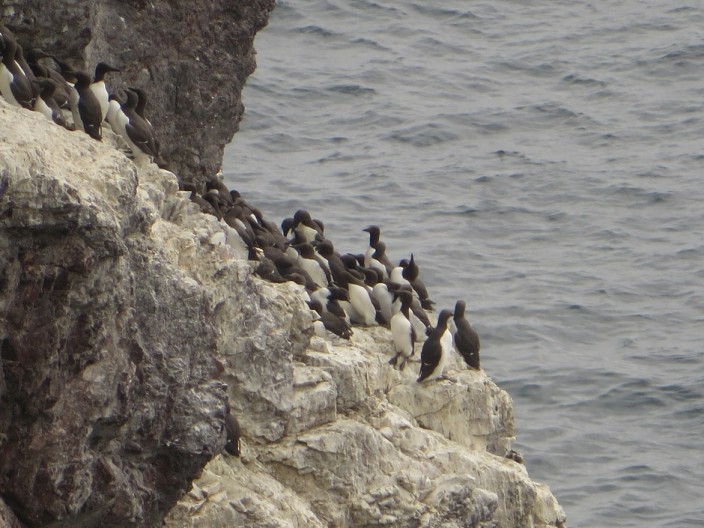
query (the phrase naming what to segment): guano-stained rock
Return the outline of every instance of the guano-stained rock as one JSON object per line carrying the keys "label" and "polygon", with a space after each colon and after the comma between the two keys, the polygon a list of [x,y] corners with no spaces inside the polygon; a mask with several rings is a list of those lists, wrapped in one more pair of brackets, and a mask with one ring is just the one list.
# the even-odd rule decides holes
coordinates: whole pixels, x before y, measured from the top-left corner
{"label": "guano-stained rock", "polygon": [[[382,327],[356,328],[351,341],[311,338],[311,318],[299,285],[266,283],[254,277],[239,248],[229,244],[226,224],[201,213],[177,187],[174,176],[150,164],[137,166],[116,149],[110,132],[102,143],[52,125],[38,115],[0,103],[0,449],[0,491],[8,508],[27,526],[155,526],[163,520],[168,527],[223,526],[273,527],[316,526],[472,527],[503,526],[562,527],[566,515],[546,486],[531,481],[524,466],[502,456],[514,437],[511,399],[482,372],[466,370],[458,359],[450,363],[447,380],[416,384],[419,351],[402,373],[387,364],[392,348],[390,333]],[[224,418],[226,396],[243,429],[241,458],[220,454],[225,441]]]}

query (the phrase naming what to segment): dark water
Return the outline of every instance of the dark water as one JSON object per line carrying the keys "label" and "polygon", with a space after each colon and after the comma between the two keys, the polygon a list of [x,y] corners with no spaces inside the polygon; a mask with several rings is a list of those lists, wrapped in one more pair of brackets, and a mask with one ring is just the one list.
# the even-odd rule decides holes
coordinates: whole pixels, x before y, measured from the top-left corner
{"label": "dark water", "polygon": [[368,239],[362,228],[376,222],[394,260],[416,254],[424,279],[439,307],[452,307],[458,297],[467,300],[468,315],[482,337],[482,367],[514,397],[518,434],[516,447],[524,453],[531,477],[549,484],[575,527],[704,527],[704,457],[700,444],[704,429],[704,207],[704,6],[699,2],[625,0],[618,2],[550,1],[310,1],[278,3],[268,28],[257,36],[258,69],[245,90],[246,117],[226,155],[225,180],[277,221],[303,206],[326,223],[326,232],[341,251],[363,252]]}

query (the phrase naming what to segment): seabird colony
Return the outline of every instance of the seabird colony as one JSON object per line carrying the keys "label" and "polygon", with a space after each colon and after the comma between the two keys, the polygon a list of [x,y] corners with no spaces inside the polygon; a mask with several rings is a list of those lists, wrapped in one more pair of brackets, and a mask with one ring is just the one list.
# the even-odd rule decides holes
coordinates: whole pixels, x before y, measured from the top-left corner
{"label": "seabird colony", "polygon": [[[244,199],[238,191],[228,189],[217,174],[206,181],[204,188],[180,183],[181,190],[190,191],[190,198],[204,213],[212,215],[236,232],[251,261],[257,261],[255,274],[274,283],[292,281],[305,287],[308,304],[314,316],[314,330],[317,335],[331,339],[351,339],[354,326],[383,325],[391,329],[393,346],[389,365],[402,371],[422,342],[418,383],[444,378],[444,369],[453,348],[472,369],[480,370],[480,338],[465,317],[465,301],[457,301],[454,310],[440,310],[435,327],[427,314],[434,306],[420,277],[420,270],[413,254],[394,265],[387,255],[380,228],[374,225],[363,228],[369,235],[369,244],[362,254],[340,254],[325,233],[324,224],[302,209],[278,225],[265,219],[261,211]],[[42,113],[49,120],[70,130],[79,130],[100,141],[105,123],[124,141],[135,161],[152,161],[166,169],[153,128],[143,112],[148,98],[144,89],[127,88],[123,97],[108,92],[104,76],[121,70],[102,62],[97,65],[93,77],[86,71],[76,70],[56,57],[38,49],[32,49],[26,55],[10,30],[0,24],[0,92],[10,104]],[[226,420],[229,439],[227,449],[231,454],[239,454],[239,426],[227,406]],[[66,117],[72,115],[72,124]]]}

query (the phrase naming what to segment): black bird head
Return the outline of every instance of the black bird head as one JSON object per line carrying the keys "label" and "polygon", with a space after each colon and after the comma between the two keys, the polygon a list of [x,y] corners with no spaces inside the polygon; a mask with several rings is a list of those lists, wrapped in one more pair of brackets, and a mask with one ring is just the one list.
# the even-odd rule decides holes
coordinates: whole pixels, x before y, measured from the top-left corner
{"label": "black bird head", "polygon": [[456,301],[454,316],[455,319],[459,319],[463,318],[465,313],[466,303],[461,300]]}
{"label": "black bird head", "polygon": [[121,70],[107,64],[103,62],[99,62],[96,67],[94,78],[94,82],[103,81],[106,73],[113,72],[120,72]]}

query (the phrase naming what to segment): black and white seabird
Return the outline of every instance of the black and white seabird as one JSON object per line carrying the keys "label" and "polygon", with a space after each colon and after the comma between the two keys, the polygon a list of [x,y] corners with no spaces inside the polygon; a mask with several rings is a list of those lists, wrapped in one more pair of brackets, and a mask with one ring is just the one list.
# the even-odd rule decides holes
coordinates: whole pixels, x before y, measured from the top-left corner
{"label": "black and white seabird", "polygon": [[45,78],[37,77],[31,82],[37,86],[39,96],[36,99],[34,110],[39,112],[46,116],[48,119],[61,126],[66,127],[66,123],[65,118],[54,97],[57,82],[50,78]]}
{"label": "black and white seabird", "polygon": [[466,306],[465,302],[460,300],[456,304],[453,318],[456,329],[453,340],[454,345],[456,350],[463,358],[467,365],[473,369],[480,370],[480,358],[479,354],[480,348],[480,342],[478,334],[471,326],[465,316],[465,312]]}
{"label": "black and white seabird", "polygon": [[[145,110],[148,98],[145,90],[137,87],[130,87],[129,89],[137,95],[137,103],[135,110],[138,116],[142,118],[148,127],[153,140],[153,147],[156,154],[154,161],[160,168],[168,170],[168,163],[161,157],[160,150],[160,143],[157,137],[153,126],[150,120],[146,117]],[[222,185],[217,189],[222,193],[224,190],[227,195],[227,190],[226,188],[218,176],[213,176],[206,184],[207,188],[210,188],[209,185],[214,182],[218,182]],[[226,198],[225,198],[229,203],[233,203]]]}
{"label": "black and white seabird", "polygon": [[[123,111],[128,118],[128,122],[125,126],[126,133],[132,144],[136,146],[144,155],[154,158],[158,158],[158,152],[152,128],[147,121],[136,112],[138,97],[137,93],[130,89],[126,89],[127,98],[126,102],[121,105]],[[137,153],[132,152],[137,158]]]}
{"label": "black and white seabird", "polygon": [[0,62],[0,91],[5,99],[11,104],[15,106],[33,110],[35,97],[30,81],[16,60],[17,44],[13,36],[3,27],[0,31],[0,52],[2,55],[2,62]]}
{"label": "black and white seabird", "polygon": [[310,213],[306,210],[301,209],[295,212],[293,219],[293,230],[302,237],[305,242],[311,242],[324,239],[324,229],[322,224],[320,221],[312,219]]}
{"label": "black and white seabird", "polygon": [[36,77],[50,78],[54,80],[56,84],[54,98],[59,108],[66,109],[70,109],[70,97],[72,88],[68,84],[63,76],[55,69],[44,64],[38,62],[43,59],[51,59],[51,64],[58,64],[53,56],[38,48],[31,48],[27,55],[27,60],[31,69]]}
{"label": "black and white seabird", "polygon": [[272,260],[276,266],[277,270],[281,276],[299,284],[304,285],[308,291],[314,291],[317,287],[308,273],[295,263],[296,262],[280,249],[270,246],[263,249],[264,256]]}
{"label": "black and white seabird", "polygon": [[390,272],[393,266],[388,260],[385,255],[386,245],[379,240],[380,236],[380,228],[375,225],[371,225],[362,230],[369,233],[370,237],[369,245],[366,250],[364,256],[364,267],[378,269],[382,271],[384,275],[384,279],[388,278]]}
{"label": "black and white seabird", "polygon": [[349,303],[349,294],[346,289],[335,286],[331,286],[330,288],[320,288],[310,294],[311,300],[316,300],[321,303],[322,310],[330,312],[346,321],[347,325],[351,324],[349,315],[341,305],[340,302]]}
{"label": "black and white seabird", "polygon": [[333,244],[328,238],[319,242],[316,248],[319,255],[321,255],[327,262],[334,281],[338,284],[342,285],[345,284],[344,277],[344,273],[350,273],[357,278],[361,278],[357,272],[352,272],[348,270],[338,252],[334,248]]}
{"label": "black and white seabird", "polygon": [[331,278],[330,272],[326,264],[321,257],[316,254],[313,246],[309,243],[306,243],[295,246],[299,253],[298,265],[308,273],[318,287],[326,287],[330,284]]}
{"label": "black and white seabird", "polygon": [[64,72],[65,75],[72,77],[77,80],[74,86],[75,91],[75,95],[72,95],[72,111],[74,114],[75,124],[76,128],[82,130],[94,139],[98,140],[102,140],[101,125],[103,120],[101,107],[98,100],[90,89],[91,79],[89,74],[84,71],[73,71],[71,72]]}
{"label": "black and white seabird", "polygon": [[114,94],[110,96],[109,107],[106,118],[114,132],[120,135],[129,147],[136,161],[147,161],[152,157],[156,158],[158,154],[151,128],[145,120],[135,112],[139,96],[133,91],[128,89],[126,92],[127,98],[121,105]]}
{"label": "black and white seabird", "polygon": [[379,311],[382,318],[385,323],[389,323],[394,314],[393,306],[394,294],[389,289],[387,284],[383,282],[379,282],[373,286],[372,293],[379,305]]}
{"label": "black and white seabird", "polygon": [[[219,175],[211,175],[206,181],[206,191],[215,190],[226,204],[230,206],[234,205],[235,201],[232,191],[230,191],[224,183]],[[144,115],[142,103],[146,100],[146,96],[143,90],[135,88],[130,89],[138,95],[138,104],[135,110],[139,116],[143,118],[147,123],[151,125]]]}
{"label": "black and white seabird", "polygon": [[[309,302],[309,307],[318,314],[319,320],[314,322],[313,326],[316,334],[321,337],[327,337],[325,331],[330,332],[341,338],[349,340],[353,334],[353,331],[346,320],[328,310],[324,310],[319,300],[313,300]],[[321,331],[321,326],[323,327]]]}
{"label": "black and white seabird", "polygon": [[347,288],[349,294],[351,309],[345,308],[349,315],[353,323],[370,326],[377,323],[376,316],[376,308],[373,302],[368,288],[363,282],[352,275],[348,270],[340,274],[339,280],[336,281],[339,285]]}
{"label": "black and white seabird", "polygon": [[410,261],[401,261],[406,264],[402,266],[402,275],[411,285],[417,294],[422,307],[427,310],[432,310],[435,303],[429,298],[429,295],[426,287],[419,277],[420,273],[420,269],[415,261],[413,253],[411,255]]}
{"label": "black and white seabird", "polygon": [[102,121],[106,118],[109,106],[109,94],[105,82],[105,75],[110,72],[120,72],[120,70],[109,65],[101,61],[96,67],[94,77],[92,83],[90,83],[90,89],[93,93],[98,101],[102,112]]}
{"label": "black and white seabird", "polygon": [[226,404],[224,420],[225,424],[226,440],[224,450],[230,455],[239,457],[241,452],[241,446],[240,442],[241,432],[240,424],[236,418],[232,413],[229,404]]}
{"label": "black and white seabird", "polygon": [[416,382],[428,381],[437,379],[443,376],[444,368],[452,348],[452,336],[448,329],[448,321],[453,315],[452,311],[448,310],[442,310],[438,317],[438,321],[436,326],[424,344],[421,353],[421,365],[419,375]]}
{"label": "black and white seabird", "polygon": [[409,319],[409,312],[412,296],[410,292],[402,290],[398,294],[401,300],[401,310],[393,315],[390,322],[390,327],[394,344],[394,348],[396,353],[389,363],[394,366],[398,366],[398,370],[403,370],[408,359],[413,355],[416,338],[416,333]]}
{"label": "black and white seabird", "polygon": [[[426,312],[421,306],[410,285],[403,285],[399,286],[393,283],[389,283],[395,293],[402,290],[407,291],[412,294],[412,301],[410,306],[409,319],[416,332],[416,339],[423,342],[432,330],[431,322]],[[400,298],[396,295],[393,302],[392,309],[392,314],[400,310]]]}
{"label": "black and white seabird", "polygon": [[410,286],[410,282],[403,276],[405,268],[408,263],[408,259],[402,259],[399,264],[399,265],[394,267],[389,274],[389,282],[398,285],[405,285]]}

